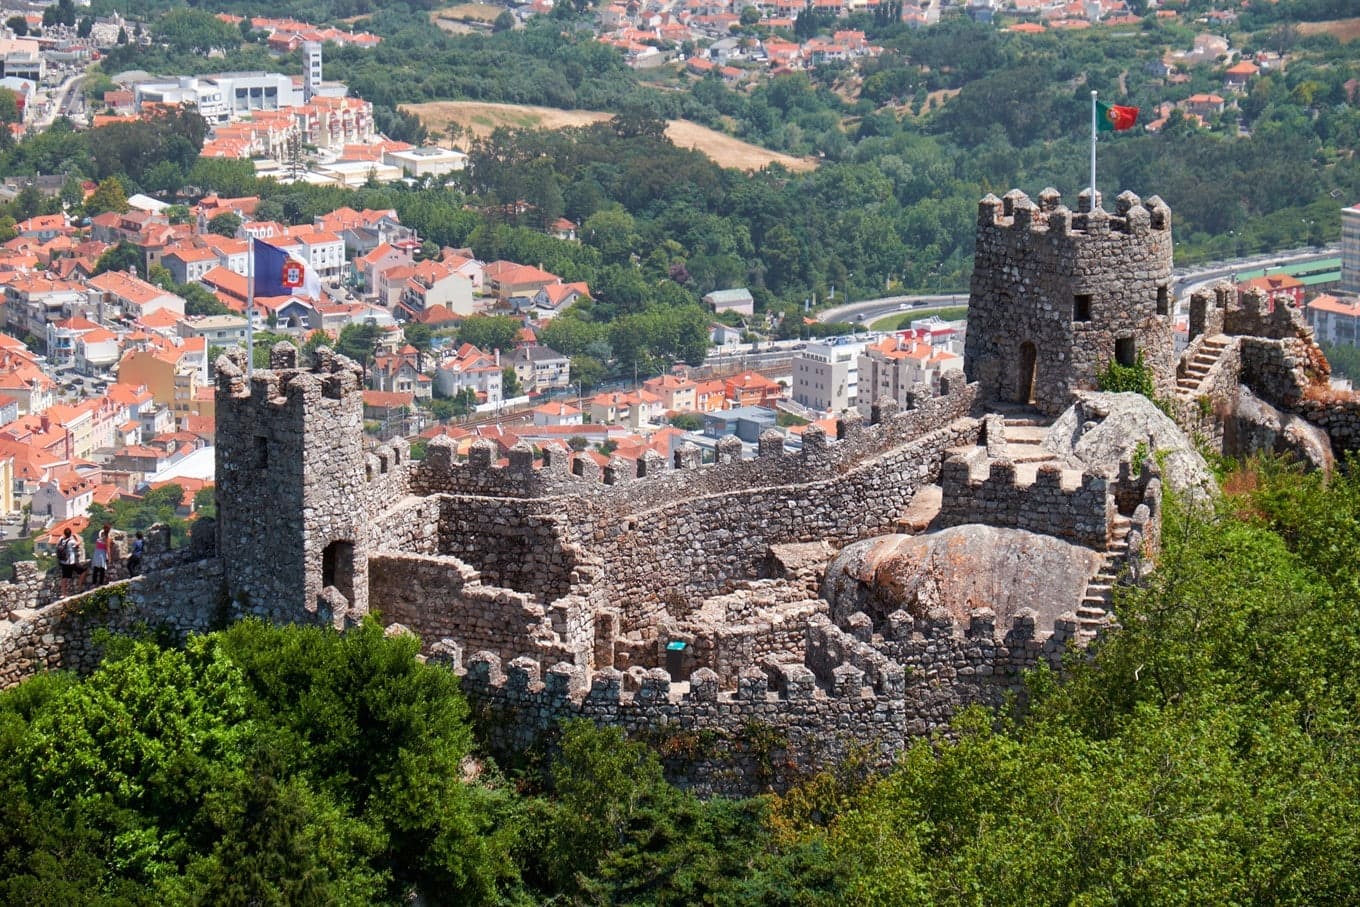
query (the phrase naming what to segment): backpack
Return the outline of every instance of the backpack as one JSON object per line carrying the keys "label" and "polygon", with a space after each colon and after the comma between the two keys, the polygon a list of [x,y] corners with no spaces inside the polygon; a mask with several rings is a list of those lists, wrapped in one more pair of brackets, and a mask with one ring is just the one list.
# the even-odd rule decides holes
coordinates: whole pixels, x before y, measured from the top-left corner
{"label": "backpack", "polygon": [[68,564],[74,562],[74,537],[64,537],[59,540],[57,547],[58,555],[58,561],[63,564]]}

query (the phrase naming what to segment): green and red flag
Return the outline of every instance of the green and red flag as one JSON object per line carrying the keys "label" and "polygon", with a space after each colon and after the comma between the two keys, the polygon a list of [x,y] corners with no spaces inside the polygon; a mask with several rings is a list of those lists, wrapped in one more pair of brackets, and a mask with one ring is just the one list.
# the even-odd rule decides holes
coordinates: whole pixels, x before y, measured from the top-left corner
{"label": "green and red flag", "polygon": [[1123,131],[1131,128],[1136,124],[1139,111],[1138,107],[1114,105],[1097,102],[1098,115],[1097,120],[1099,129],[1103,131]]}

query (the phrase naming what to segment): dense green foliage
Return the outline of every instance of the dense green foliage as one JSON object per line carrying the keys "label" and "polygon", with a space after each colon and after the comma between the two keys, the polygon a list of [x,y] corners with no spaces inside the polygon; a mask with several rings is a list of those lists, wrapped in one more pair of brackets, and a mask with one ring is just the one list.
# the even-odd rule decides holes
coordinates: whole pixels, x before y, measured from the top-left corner
{"label": "dense green foliage", "polygon": [[9,903],[371,903],[397,900],[414,885],[447,892],[452,901],[491,901],[514,867],[504,859],[511,827],[491,825],[497,792],[462,781],[460,765],[472,742],[453,676],[414,662],[415,640],[386,640],[375,624],[342,636],[322,630],[277,630],[247,622],[178,650],[162,650],[150,643],[118,644],[100,671],[78,685],[57,677],[33,682],[3,697],[0,727],[10,757],[0,771],[4,820],[0,900]]}
{"label": "dense green foliage", "polygon": [[916,747],[889,778],[855,790],[824,783],[785,799],[781,814],[794,840],[824,842],[842,865],[853,867],[850,903],[1338,903],[1353,901],[1360,885],[1360,764],[1355,747],[1360,684],[1350,667],[1360,646],[1356,620],[1360,587],[1347,555],[1360,540],[1360,478],[1299,474],[1274,463],[1245,478],[1260,487],[1225,502],[1208,517],[1169,508],[1163,558],[1147,587],[1119,596],[1120,632],[1102,644],[1093,662],[1073,664],[1071,679],[1059,686],[1041,675],[1029,715],[996,729],[980,713],[960,720],[955,744]]}

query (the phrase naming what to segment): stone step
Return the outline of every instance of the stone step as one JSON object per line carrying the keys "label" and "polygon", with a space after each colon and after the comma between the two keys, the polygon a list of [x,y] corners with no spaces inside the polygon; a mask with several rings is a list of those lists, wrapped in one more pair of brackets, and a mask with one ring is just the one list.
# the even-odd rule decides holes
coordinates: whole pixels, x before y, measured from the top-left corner
{"label": "stone step", "polygon": [[897,521],[898,532],[915,533],[925,531],[940,512],[942,505],[942,488],[938,485],[925,485],[912,498]]}
{"label": "stone step", "polygon": [[1047,434],[1049,427],[1037,425],[1022,425],[1012,426],[1008,424],[1006,428],[1006,440],[1008,444],[1015,443],[1022,443],[1041,444]]}

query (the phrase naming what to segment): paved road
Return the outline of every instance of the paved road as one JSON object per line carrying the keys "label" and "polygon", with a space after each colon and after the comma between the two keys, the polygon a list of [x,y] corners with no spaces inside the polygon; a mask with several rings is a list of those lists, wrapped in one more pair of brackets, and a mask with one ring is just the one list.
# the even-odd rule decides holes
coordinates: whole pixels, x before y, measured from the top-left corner
{"label": "paved road", "polygon": [[[1288,250],[1228,261],[1199,265],[1174,271],[1174,293],[1176,300],[1187,300],[1192,291],[1222,279],[1230,279],[1237,273],[1280,264],[1297,264],[1337,257],[1340,246],[1332,245],[1318,249],[1313,248]],[[843,305],[820,311],[816,317],[821,322],[842,321],[869,324],[900,311],[904,312],[919,309],[966,305],[967,293],[954,294],[906,295],[883,297]]]}
{"label": "paved road", "polygon": [[913,309],[948,307],[966,305],[967,293],[961,292],[953,294],[907,295],[884,297],[842,305],[819,312],[816,317],[821,322],[841,321],[869,323],[900,311],[904,313]]}
{"label": "paved road", "polygon": [[81,71],[70,76],[57,87],[48,92],[48,97],[52,100],[47,113],[32,124],[34,129],[42,129],[51,125],[59,116],[64,115],[69,105],[69,96],[73,89],[85,77],[85,72]]}

